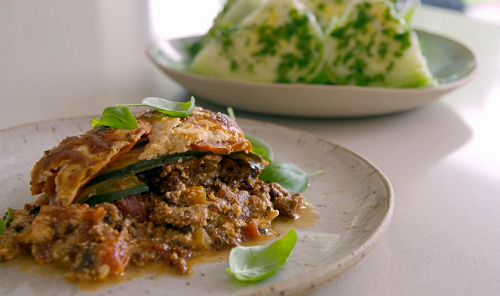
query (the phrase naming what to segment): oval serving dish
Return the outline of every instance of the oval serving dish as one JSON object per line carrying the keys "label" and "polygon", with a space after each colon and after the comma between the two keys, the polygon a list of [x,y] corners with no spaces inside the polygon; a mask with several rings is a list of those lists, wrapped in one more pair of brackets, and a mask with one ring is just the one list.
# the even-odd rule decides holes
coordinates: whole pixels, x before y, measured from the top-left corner
{"label": "oval serving dish", "polygon": [[266,114],[308,117],[353,117],[379,115],[393,113],[408,110],[436,100],[445,94],[463,85],[471,80],[476,71],[477,65],[474,53],[464,45],[449,38],[420,30],[416,30],[421,42],[430,69],[440,84],[436,87],[418,88],[390,88],[335,85],[302,84],[261,83],[206,76],[186,72],[190,57],[186,47],[202,37],[196,36],[162,41],[150,45],[147,49],[147,54],[153,63],[167,75],[182,86],[191,94],[199,98],[224,106],[230,106],[236,109]]}

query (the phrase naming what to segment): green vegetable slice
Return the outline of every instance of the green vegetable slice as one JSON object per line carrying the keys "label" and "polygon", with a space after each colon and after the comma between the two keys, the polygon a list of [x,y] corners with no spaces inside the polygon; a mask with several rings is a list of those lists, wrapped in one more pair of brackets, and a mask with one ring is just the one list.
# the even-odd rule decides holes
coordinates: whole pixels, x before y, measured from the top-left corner
{"label": "green vegetable slice", "polygon": [[151,107],[162,113],[172,117],[186,117],[192,114],[195,106],[195,98],[192,96],[189,102],[175,102],[160,98],[154,97],[149,97],[142,100],[141,104],[120,104],[116,106],[124,107],[128,106],[141,107]]}
{"label": "green vegetable slice", "polygon": [[135,129],[139,127],[137,121],[128,108],[121,106],[115,107],[106,107],[102,113],[101,119],[93,118],[92,123],[92,127],[101,126],[105,126],[120,129]]}
{"label": "green vegetable slice", "polygon": [[[144,151],[139,148],[134,148],[122,156],[114,163],[110,165],[97,176],[88,183],[87,186],[102,182],[103,181],[112,178],[123,176],[148,170],[158,167],[173,163],[179,163],[210,153],[210,152],[191,150],[185,152],[172,154],[168,154],[149,160],[139,160],[138,157]],[[252,167],[260,171],[264,169],[264,165],[262,163],[262,158],[258,155],[254,153],[246,151],[239,151],[229,154],[228,156],[234,159],[244,159],[248,161]]]}
{"label": "green vegetable slice", "polygon": [[295,246],[297,239],[297,235],[295,230],[291,228],[286,235],[267,246],[261,246],[245,247],[239,246],[231,250],[229,258],[229,267],[227,271],[235,276],[238,280],[245,281],[258,281],[274,275],[279,270],[286,264]]}
{"label": "green vegetable slice", "polygon": [[119,191],[113,191],[103,194],[97,195],[91,198],[85,202],[91,206],[98,204],[100,204],[106,202],[111,202],[128,196],[132,195],[149,191],[149,187],[146,185],[141,185],[143,186],[129,188]]}
{"label": "green vegetable slice", "polygon": [[260,173],[259,179],[268,182],[275,182],[279,184],[288,190],[294,193],[302,192],[307,188],[308,184],[308,178],[310,175],[301,170],[299,167],[292,163],[284,162],[273,162],[265,167],[265,169]]}
{"label": "green vegetable slice", "polygon": [[227,156],[234,159],[243,159],[247,161],[252,169],[256,170],[260,172],[264,169],[264,165],[262,162],[262,157],[259,155],[253,152],[245,151],[239,151],[231,153]]}
{"label": "green vegetable slice", "polygon": [[130,174],[124,177],[120,176],[110,179],[104,181],[99,183],[84,187],[79,195],[75,200],[75,203],[88,203],[90,206],[104,202],[110,202],[131,195],[148,191],[149,187],[144,183],[139,181],[135,175],[136,174]]}
{"label": "green vegetable slice", "polygon": [[96,184],[97,190],[95,190],[93,195],[84,202],[92,206],[92,205],[99,204],[105,202],[111,202],[131,195],[149,191],[149,187],[144,183],[139,181],[135,175],[130,175],[126,177],[115,182],[109,182],[110,184],[108,186],[100,184]]}
{"label": "green vegetable slice", "polygon": [[101,182],[108,179],[128,175],[132,173],[136,173],[173,163],[183,162],[190,159],[210,153],[196,150],[190,150],[182,153],[168,154],[149,160],[139,160],[138,157],[142,153],[142,149],[133,149],[122,156],[114,163],[109,166],[99,175],[90,181],[87,185],[90,185]]}
{"label": "green vegetable slice", "polygon": [[7,224],[11,222],[13,218],[12,213],[12,209],[10,208],[8,208],[7,213],[4,219],[0,219],[0,234],[2,234],[3,233],[5,228],[7,225]]}
{"label": "green vegetable slice", "polygon": [[[79,195],[75,200],[75,203],[84,203],[95,204],[106,201],[112,201],[130,195],[147,191],[150,189],[143,183],[138,181],[134,174],[169,164],[175,163],[179,163],[211,153],[209,152],[192,150],[181,153],[168,154],[149,160],[139,160],[138,157],[143,152],[142,144],[137,146],[122,156],[114,163],[110,165],[100,174],[94,178],[84,187]],[[262,162],[262,157],[254,153],[246,151],[237,151],[226,156],[236,159],[241,159],[245,160],[250,164],[251,168],[260,172],[265,168]]]}

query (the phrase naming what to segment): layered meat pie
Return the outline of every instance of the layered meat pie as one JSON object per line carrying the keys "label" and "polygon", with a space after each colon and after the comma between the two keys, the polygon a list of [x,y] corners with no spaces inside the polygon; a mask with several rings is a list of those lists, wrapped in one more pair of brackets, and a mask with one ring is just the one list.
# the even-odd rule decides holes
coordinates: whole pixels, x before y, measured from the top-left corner
{"label": "layered meat pie", "polygon": [[0,261],[10,260],[25,254],[31,254],[39,264],[56,264],[68,270],[68,277],[75,280],[95,281],[122,274],[128,266],[142,266],[155,262],[163,263],[171,266],[180,273],[190,273],[189,259],[209,251],[224,250],[272,233],[271,221],[279,215],[293,219],[304,204],[303,196],[289,192],[276,183],[269,183],[259,180],[259,174],[266,164],[260,156],[251,152],[252,146],[245,138],[242,131],[230,117],[196,107],[192,114],[184,118],[166,116],[153,109],[143,111],[135,115],[139,128],[129,130],[98,126],[80,135],[67,137],[60,144],[44,153],[31,172],[31,193],[38,196],[37,200],[19,210],[13,210],[12,219],[0,236]]}

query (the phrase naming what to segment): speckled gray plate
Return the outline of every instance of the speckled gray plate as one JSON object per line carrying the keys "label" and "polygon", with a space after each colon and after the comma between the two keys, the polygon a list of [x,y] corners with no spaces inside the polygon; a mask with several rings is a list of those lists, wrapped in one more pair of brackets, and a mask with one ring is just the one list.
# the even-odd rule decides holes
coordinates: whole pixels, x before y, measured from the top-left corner
{"label": "speckled gray plate", "polygon": [[[360,260],[375,247],[388,227],[393,211],[393,192],[389,181],[373,164],[347,149],[313,135],[275,125],[254,121],[239,119],[238,123],[246,133],[262,138],[274,148],[277,160],[294,162],[307,172],[323,170],[323,174],[310,178],[310,186],[303,194],[319,214],[319,219],[315,225],[306,229],[296,228],[299,238],[295,249],[287,265],[274,276],[258,283],[249,284],[237,282],[226,270],[227,262],[217,262],[194,265],[194,275],[184,277],[165,274],[144,274],[111,284],[84,290],[54,274],[44,275],[43,267],[26,264],[0,263],[0,295],[116,295],[207,295],[301,295],[336,277]],[[43,151],[55,145],[66,136],[80,133],[90,128],[90,118],[78,118],[51,121],[28,125],[0,131],[0,182],[2,189],[0,200],[0,211],[5,211],[7,207],[19,208],[33,200],[29,191],[29,174],[33,164],[42,156]]]}

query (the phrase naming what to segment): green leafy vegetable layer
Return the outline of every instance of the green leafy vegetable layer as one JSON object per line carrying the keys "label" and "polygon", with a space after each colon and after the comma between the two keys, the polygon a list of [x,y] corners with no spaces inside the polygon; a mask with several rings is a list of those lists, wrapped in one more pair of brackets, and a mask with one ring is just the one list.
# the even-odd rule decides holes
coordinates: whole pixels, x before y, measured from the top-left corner
{"label": "green leafy vegetable layer", "polygon": [[245,247],[239,246],[231,250],[229,258],[229,267],[227,271],[235,276],[238,280],[245,281],[258,281],[274,275],[279,270],[286,264],[295,246],[297,239],[297,235],[295,230],[291,228],[286,235],[267,246],[263,246]]}

